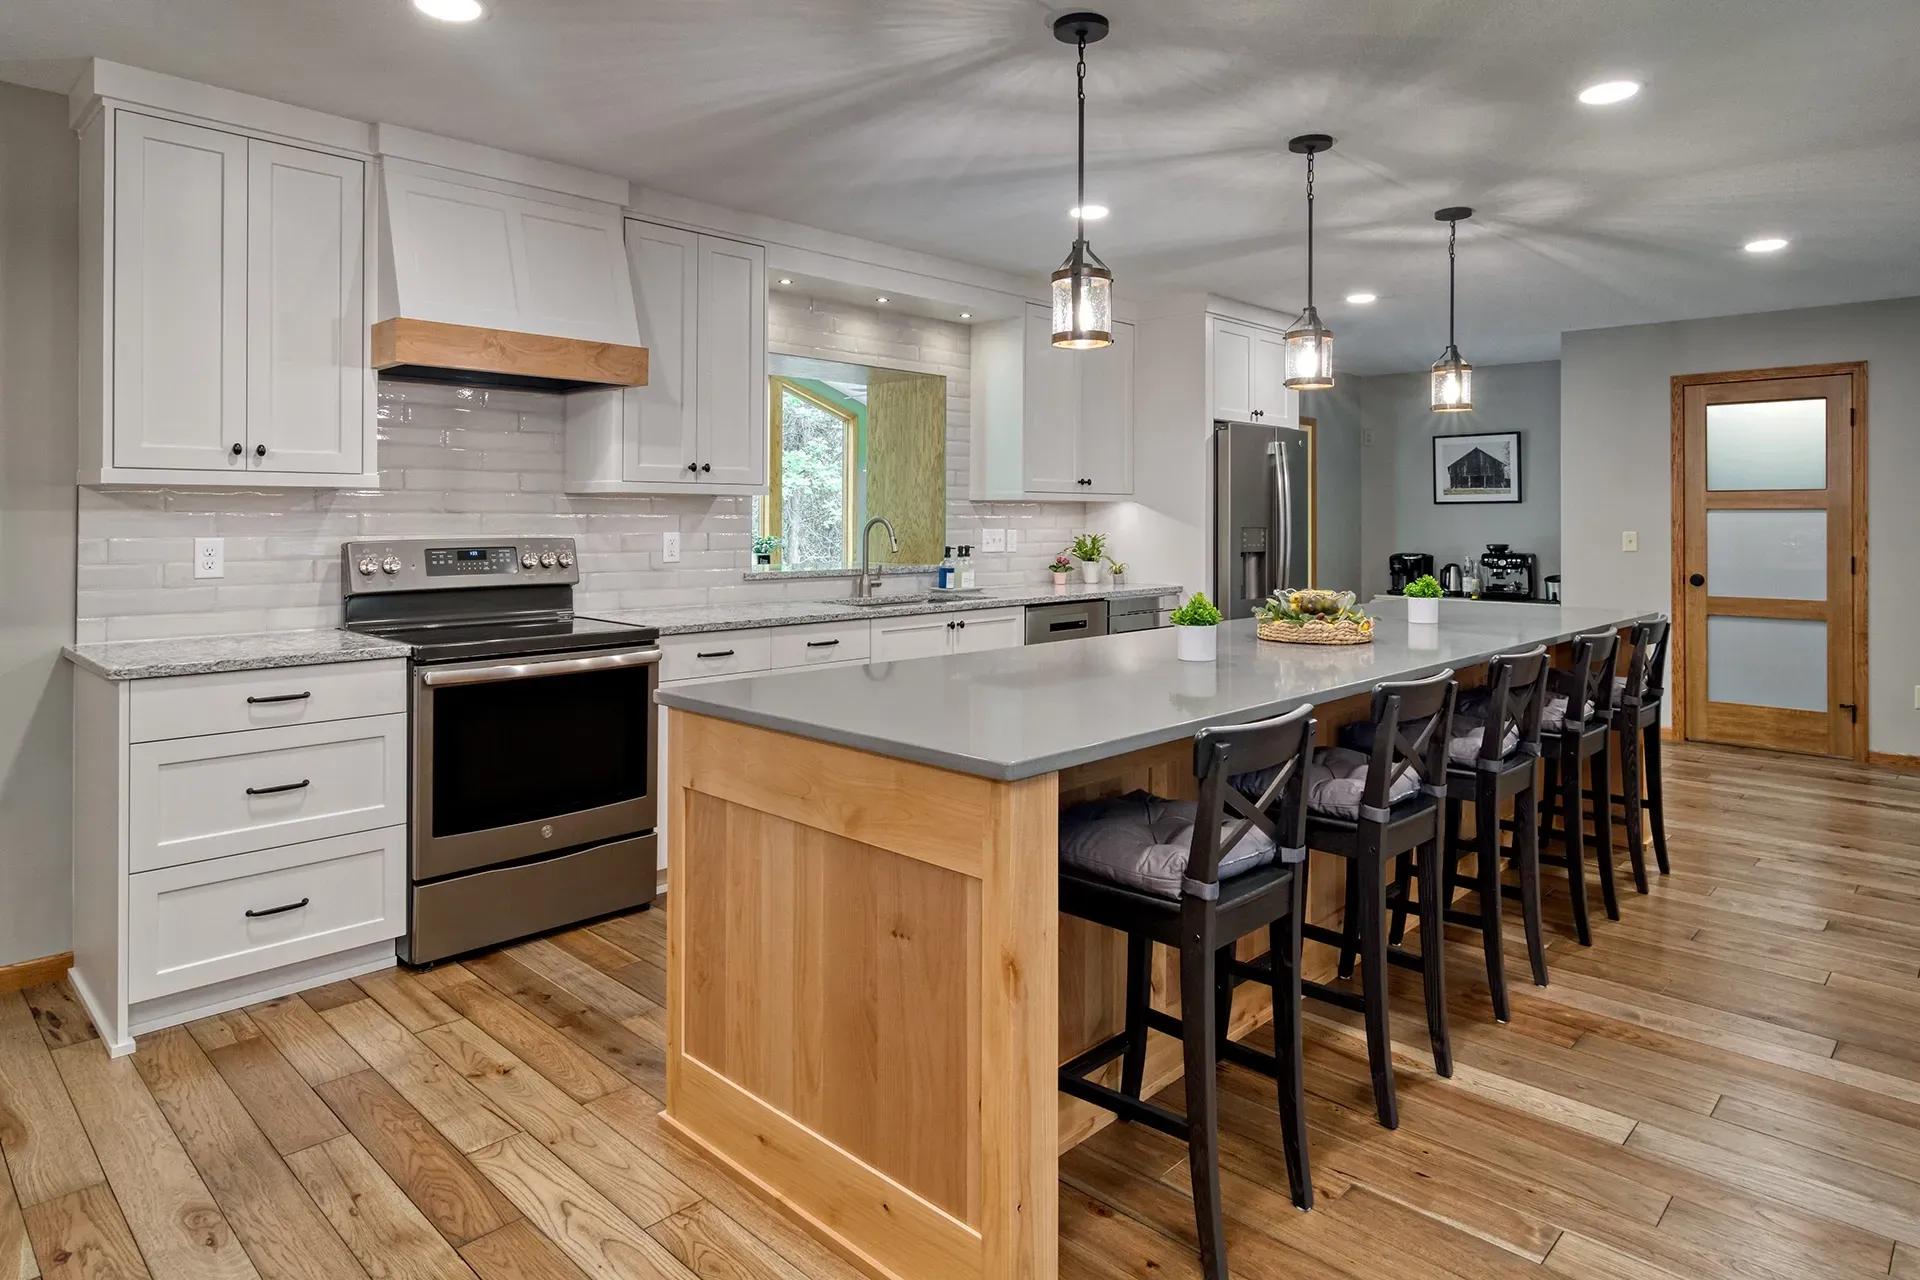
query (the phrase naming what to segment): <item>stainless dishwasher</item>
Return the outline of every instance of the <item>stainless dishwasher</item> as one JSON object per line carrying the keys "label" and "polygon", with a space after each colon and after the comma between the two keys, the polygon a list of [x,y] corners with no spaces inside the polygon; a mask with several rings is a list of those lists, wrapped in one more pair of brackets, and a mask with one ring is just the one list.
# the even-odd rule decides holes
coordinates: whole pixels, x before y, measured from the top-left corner
{"label": "stainless dishwasher", "polygon": [[1026,610],[1026,644],[1035,644],[1105,635],[1108,629],[1107,602],[1103,599],[1084,599],[1054,604],[1028,606]]}

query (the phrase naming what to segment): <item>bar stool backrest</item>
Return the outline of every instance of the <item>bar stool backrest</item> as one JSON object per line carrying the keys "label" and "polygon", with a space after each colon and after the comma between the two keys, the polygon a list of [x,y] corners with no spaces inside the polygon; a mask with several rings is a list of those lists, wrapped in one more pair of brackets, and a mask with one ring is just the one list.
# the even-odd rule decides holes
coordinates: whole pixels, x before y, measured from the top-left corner
{"label": "bar stool backrest", "polygon": [[[1189,896],[1217,897],[1220,860],[1255,828],[1272,838],[1284,862],[1299,862],[1305,857],[1306,779],[1316,732],[1312,704],[1278,717],[1239,725],[1203,728],[1194,739],[1194,774],[1200,785],[1185,887]],[[1268,770],[1276,771],[1257,798],[1250,799],[1230,783],[1229,778]],[[1238,821],[1223,835],[1230,812]]]}
{"label": "bar stool backrest", "polygon": [[1594,709],[1594,716],[1603,723],[1608,719],[1612,703],[1612,678],[1619,639],[1617,631],[1607,630],[1576,635],[1573,639],[1573,658],[1568,681],[1569,700],[1565,715],[1565,732],[1577,735],[1589,727],[1583,710],[1590,704]]}
{"label": "bar stool backrest", "polygon": [[1625,684],[1621,691],[1620,704],[1623,708],[1636,709],[1658,695],[1663,676],[1656,672],[1655,664],[1664,665],[1666,645],[1670,628],[1666,619],[1635,623],[1629,630],[1627,643],[1629,648],[1628,669]]}
{"label": "bar stool backrest", "polygon": [[1495,768],[1504,758],[1503,748],[1509,732],[1517,732],[1520,752],[1536,756],[1540,754],[1542,716],[1547,695],[1548,659],[1544,645],[1529,651],[1494,656],[1488,663],[1489,703],[1477,764]]}
{"label": "bar stool backrest", "polygon": [[1361,817],[1383,819],[1389,810],[1388,800],[1393,784],[1409,769],[1417,770],[1424,789],[1443,796],[1457,687],[1454,670],[1449,669],[1424,680],[1382,683],[1374,688],[1372,700],[1373,738],[1367,776],[1360,804]]}

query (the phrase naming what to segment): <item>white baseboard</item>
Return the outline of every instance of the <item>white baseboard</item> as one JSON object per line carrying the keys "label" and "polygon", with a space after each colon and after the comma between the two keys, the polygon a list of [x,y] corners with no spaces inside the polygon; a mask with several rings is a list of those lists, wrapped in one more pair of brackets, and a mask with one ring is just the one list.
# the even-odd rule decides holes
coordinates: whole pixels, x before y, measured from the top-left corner
{"label": "white baseboard", "polygon": [[110,1057],[121,1057],[133,1052],[134,1044],[131,1034],[119,1039],[114,1038],[115,1021],[104,1015],[97,999],[87,984],[80,969],[76,966],[67,973],[70,984],[103,1041]]}
{"label": "white baseboard", "polygon": [[395,943],[387,940],[260,973],[135,1004],[128,1011],[128,1039],[123,1048],[109,1040],[109,1053],[116,1057],[133,1050],[132,1037],[396,965]]}

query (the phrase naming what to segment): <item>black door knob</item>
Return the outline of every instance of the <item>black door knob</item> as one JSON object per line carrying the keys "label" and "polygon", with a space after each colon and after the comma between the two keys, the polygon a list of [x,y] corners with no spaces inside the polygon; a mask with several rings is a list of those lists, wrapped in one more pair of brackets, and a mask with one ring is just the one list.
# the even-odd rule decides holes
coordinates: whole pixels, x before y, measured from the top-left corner
{"label": "black door knob", "polygon": [[264,444],[260,444],[255,447],[255,453],[257,457],[264,458],[267,453],[267,448]]}
{"label": "black door knob", "polygon": [[1695,573],[1689,576],[1689,584],[1696,588],[1705,585],[1705,576],[1699,573]]}

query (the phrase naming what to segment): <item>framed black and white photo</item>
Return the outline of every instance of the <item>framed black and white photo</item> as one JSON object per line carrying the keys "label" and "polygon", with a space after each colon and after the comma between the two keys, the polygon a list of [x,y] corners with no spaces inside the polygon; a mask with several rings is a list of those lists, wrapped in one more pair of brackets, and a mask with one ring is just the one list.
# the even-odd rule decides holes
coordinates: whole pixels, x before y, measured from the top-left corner
{"label": "framed black and white photo", "polygon": [[1435,504],[1490,503],[1521,503],[1521,469],[1520,432],[1433,436],[1433,491]]}

